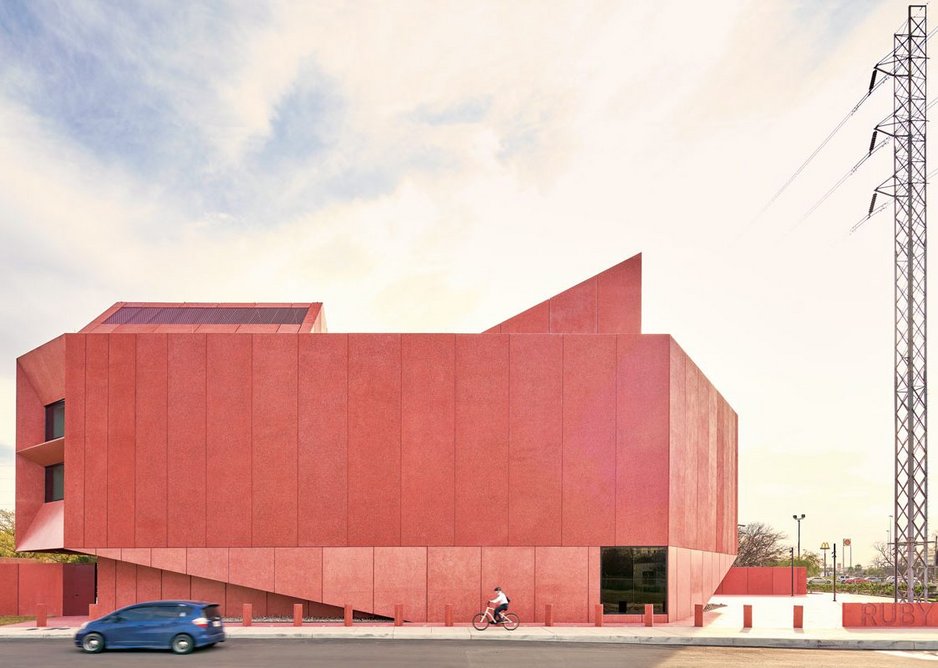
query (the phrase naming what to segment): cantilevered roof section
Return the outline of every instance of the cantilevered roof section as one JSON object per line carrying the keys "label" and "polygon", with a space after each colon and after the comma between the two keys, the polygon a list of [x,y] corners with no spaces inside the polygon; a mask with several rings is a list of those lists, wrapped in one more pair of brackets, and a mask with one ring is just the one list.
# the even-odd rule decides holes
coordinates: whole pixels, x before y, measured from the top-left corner
{"label": "cantilevered roof section", "polygon": [[118,302],[81,330],[82,333],[134,333],[167,332],[292,333],[304,332],[317,333],[325,331],[322,303],[172,303]]}

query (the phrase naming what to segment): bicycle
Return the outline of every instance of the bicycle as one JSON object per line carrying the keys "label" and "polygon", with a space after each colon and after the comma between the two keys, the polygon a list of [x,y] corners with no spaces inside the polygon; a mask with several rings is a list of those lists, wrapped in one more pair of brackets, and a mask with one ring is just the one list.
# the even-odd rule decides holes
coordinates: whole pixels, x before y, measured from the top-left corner
{"label": "bicycle", "polygon": [[472,620],[473,627],[477,630],[485,630],[491,624],[501,624],[506,630],[511,631],[517,628],[520,624],[520,619],[516,613],[512,612],[505,612],[501,614],[505,621],[498,622],[493,617],[494,608],[489,606],[482,612],[476,614]]}

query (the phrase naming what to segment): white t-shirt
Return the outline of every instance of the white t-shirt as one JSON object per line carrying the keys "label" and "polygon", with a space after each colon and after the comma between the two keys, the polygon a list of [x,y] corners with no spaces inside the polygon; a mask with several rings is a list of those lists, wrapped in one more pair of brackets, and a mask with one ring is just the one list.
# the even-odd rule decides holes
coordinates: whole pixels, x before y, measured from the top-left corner
{"label": "white t-shirt", "polygon": [[502,591],[498,591],[496,597],[492,599],[496,606],[509,603],[506,594]]}

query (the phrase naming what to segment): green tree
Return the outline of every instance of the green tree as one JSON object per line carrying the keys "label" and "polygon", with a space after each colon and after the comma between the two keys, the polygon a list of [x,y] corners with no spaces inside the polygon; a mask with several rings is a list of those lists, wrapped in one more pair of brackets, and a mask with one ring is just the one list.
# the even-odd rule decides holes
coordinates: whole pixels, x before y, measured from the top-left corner
{"label": "green tree", "polygon": [[87,555],[82,555],[65,552],[43,553],[15,552],[15,514],[13,510],[0,509],[0,557],[7,557],[26,558],[44,562],[67,563],[90,563],[95,561],[94,557]]}

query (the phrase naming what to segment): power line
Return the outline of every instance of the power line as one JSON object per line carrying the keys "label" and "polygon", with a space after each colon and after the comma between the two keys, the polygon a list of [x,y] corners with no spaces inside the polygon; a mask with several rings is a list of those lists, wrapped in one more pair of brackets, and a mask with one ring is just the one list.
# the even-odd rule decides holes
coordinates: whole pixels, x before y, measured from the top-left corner
{"label": "power line", "polygon": [[870,88],[856,104],[838,123],[833,129],[776,192],[762,208],[750,223],[751,226],[760,218],[798,177],[859,109],[862,105],[886,79],[882,78],[874,82],[875,74],[874,70]]}
{"label": "power line", "polygon": [[815,211],[846,182],[849,178],[855,174],[858,170],[868,159],[891,141],[891,138],[887,137],[874,146],[837,181],[800,219],[799,224],[803,222]]}
{"label": "power line", "polygon": [[[827,145],[839,131],[859,109],[863,104],[887,79],[883,77],[876,81],[876,73],[882,65],[895,53],[891,52],[881,59],[874,68],[868,90],[853,107],[837,124],[825,138],[773,195],[747,225],[740,234],[741,236],[764,215],[764,214],[778,199]],[[806,213],[799,223],[819,206],[833,192],[829,191],[822,199]],[[930,40],[938,31],[938,26],[927,34],[925,41]],[[906,23],[904,22],[896,29],[895,33],[899,34]],[[938,103],[938,97],[927,106],[926,110]],[[856,171],[858,164],[849,172],[847,176]],[[839,181],[832,190],[836,190],[840,183]],[[856,227],[867,219],[863,220]]]}

